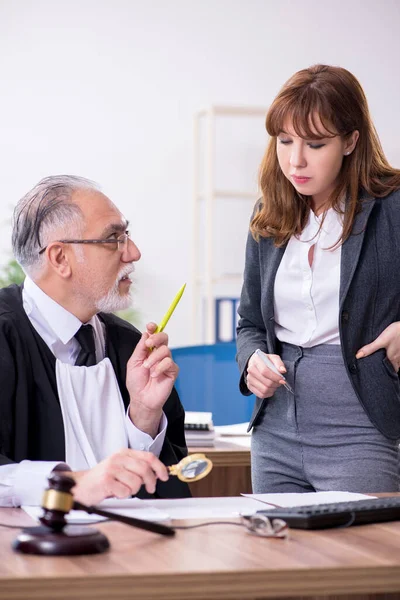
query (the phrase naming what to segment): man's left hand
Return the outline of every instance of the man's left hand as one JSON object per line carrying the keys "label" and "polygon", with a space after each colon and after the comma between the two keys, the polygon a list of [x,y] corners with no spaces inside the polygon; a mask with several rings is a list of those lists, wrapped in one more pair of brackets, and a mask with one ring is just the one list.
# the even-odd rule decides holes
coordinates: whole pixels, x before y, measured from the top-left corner
{"label": "man's left hand", "polygon": [[400,322],[394,322],[387,327],[374,341],[361,348],[356,354],[356,359],[367,357],[379,349],[386,349],[386,355],[396,372],[399,371],[400,365]]}
{"label": "man's left hand", "polygon": [[143,333],[140,340],[127,364],[126,386],[130,395],[130,407],[129,412],[131,420],[138,429],[147,433],[154,438],[157,434],[164,404],[171,392],[179,370],[178,366],[174,363],[168,345],[168,337],[166,333],[154,333],[157,327],[156,323],[148,323],[147,332]]}

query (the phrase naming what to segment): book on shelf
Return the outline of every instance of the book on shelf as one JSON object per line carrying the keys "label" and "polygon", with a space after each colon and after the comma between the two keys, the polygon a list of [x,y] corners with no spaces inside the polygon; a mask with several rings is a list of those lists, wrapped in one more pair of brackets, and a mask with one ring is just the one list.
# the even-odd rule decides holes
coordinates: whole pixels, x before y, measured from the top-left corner
{"label": "book on shelf", "polygon": [[214,445],[215,435],[211,412],[201,412],[187,411],[185,414],[185,422],[184,424],[186,441],[189,446],[204,446],[208,447]]}

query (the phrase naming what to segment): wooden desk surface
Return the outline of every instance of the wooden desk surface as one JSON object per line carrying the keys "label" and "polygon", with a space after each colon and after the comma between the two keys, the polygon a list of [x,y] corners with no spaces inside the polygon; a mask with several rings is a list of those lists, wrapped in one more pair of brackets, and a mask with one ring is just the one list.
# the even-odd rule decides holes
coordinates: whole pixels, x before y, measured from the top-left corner
{"label": "wooden desk surface", "polygon": [[[261,538],[250,535],[245,529],[227,524],[177,532],[176,538],[166,538],[117,523],[109,522],[95,525],[110,539],[111,549],[105,554],[75,557],[53,557],[31,556],[14,553],[10,544],[19,531],[0,527],[0,599],[27,600],[125,600],[129,599],[152,600],[211,600],[215,599],[248,600],[275,598],[335,597],[359,599],[376,598],[385,593],[385,599],[400,597],[400,522],[312,532],[292,530],[288,540]],[[29,524],[31,520],[18,509],[0,509],[0,523]]]}
{"label": "wooden desk surface", "polygon": [[211,447],[189,447],[189,453],[202,452],[204,453],[212,460],[215,467],[229,467],[250,466],[250,448],[242,446],[230,441],[228,436],[225,438],[219,438],[215,441],[215,445]]}
{"label": "wooden desk surface", "polygon": [[190,484],[190,488],[193,496],[200,497],[210,497],[237,496],[243,493],[251,493],[250,449],[234,443],[227,438],[225,439],[216,439],[214,447],[189,447],[189,453],[202,452],[206,454],[213,462],[213,469],[209,475],[203,480]]}

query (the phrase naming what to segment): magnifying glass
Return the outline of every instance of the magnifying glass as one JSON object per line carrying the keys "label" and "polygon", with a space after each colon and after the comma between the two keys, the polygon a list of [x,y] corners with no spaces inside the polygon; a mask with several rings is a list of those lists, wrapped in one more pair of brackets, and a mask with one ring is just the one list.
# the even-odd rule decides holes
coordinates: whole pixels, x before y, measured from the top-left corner
{"label": "magnifying glass", "polygon": [[211,460],[201,453],[196,453],[183,458],[177,465],[167,466],[170,474],[178,477],[181,481],[188,482],[192,482],[197,481],[207,476],[212,469],[213,465]]}

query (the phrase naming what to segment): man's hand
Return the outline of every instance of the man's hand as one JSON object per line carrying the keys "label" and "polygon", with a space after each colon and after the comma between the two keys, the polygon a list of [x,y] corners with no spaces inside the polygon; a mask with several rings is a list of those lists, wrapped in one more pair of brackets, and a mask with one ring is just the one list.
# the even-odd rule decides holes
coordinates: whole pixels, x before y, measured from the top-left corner
{"label": "man's hand", "polygon": [[151,453],[129,449],[123,449],[104,460],[90,470],[64,474],[73,478],[77,482],[72,491],[76,500],[87,505],[94,505],[109,497],[125,498],[137,493],[143,483],[148,493],[154,493],[157,479],[167,481],[169,476],[167,469],[159,459]]}
{"label": "man's hand", "polygon": [[[247,370],[247,379],[246,383],[249,390],[259,398],[267,398],[271,397],[279,386],[285,383],[278,375],[268,368],[256,354],[253,354],[249,360]],[[286,372],[286,369],[279,355],[271,354],[266,354],[269,358],[282,374]]]}
{"label": "man's hand", "polygon": [[386,354],[396,372],[399,371],[400,365],[400,322],[394,322],[387,327],[374,341],[360,349],[356,354],[357,359],[363,358],[370,355],[379,349],[386,349]]}
{"label": "man's hand", "polygon": [[157,434],[164,404],[171,392],[179,370],[178,366],[174,363],[168,345],[168,337],[166,333],[154,333],[157,327],[156,323],[149,323],[133,353],[127,364],[126,386],[130,395],[130,405],[129,414],[132,421],[137,428],[154,438]]}

